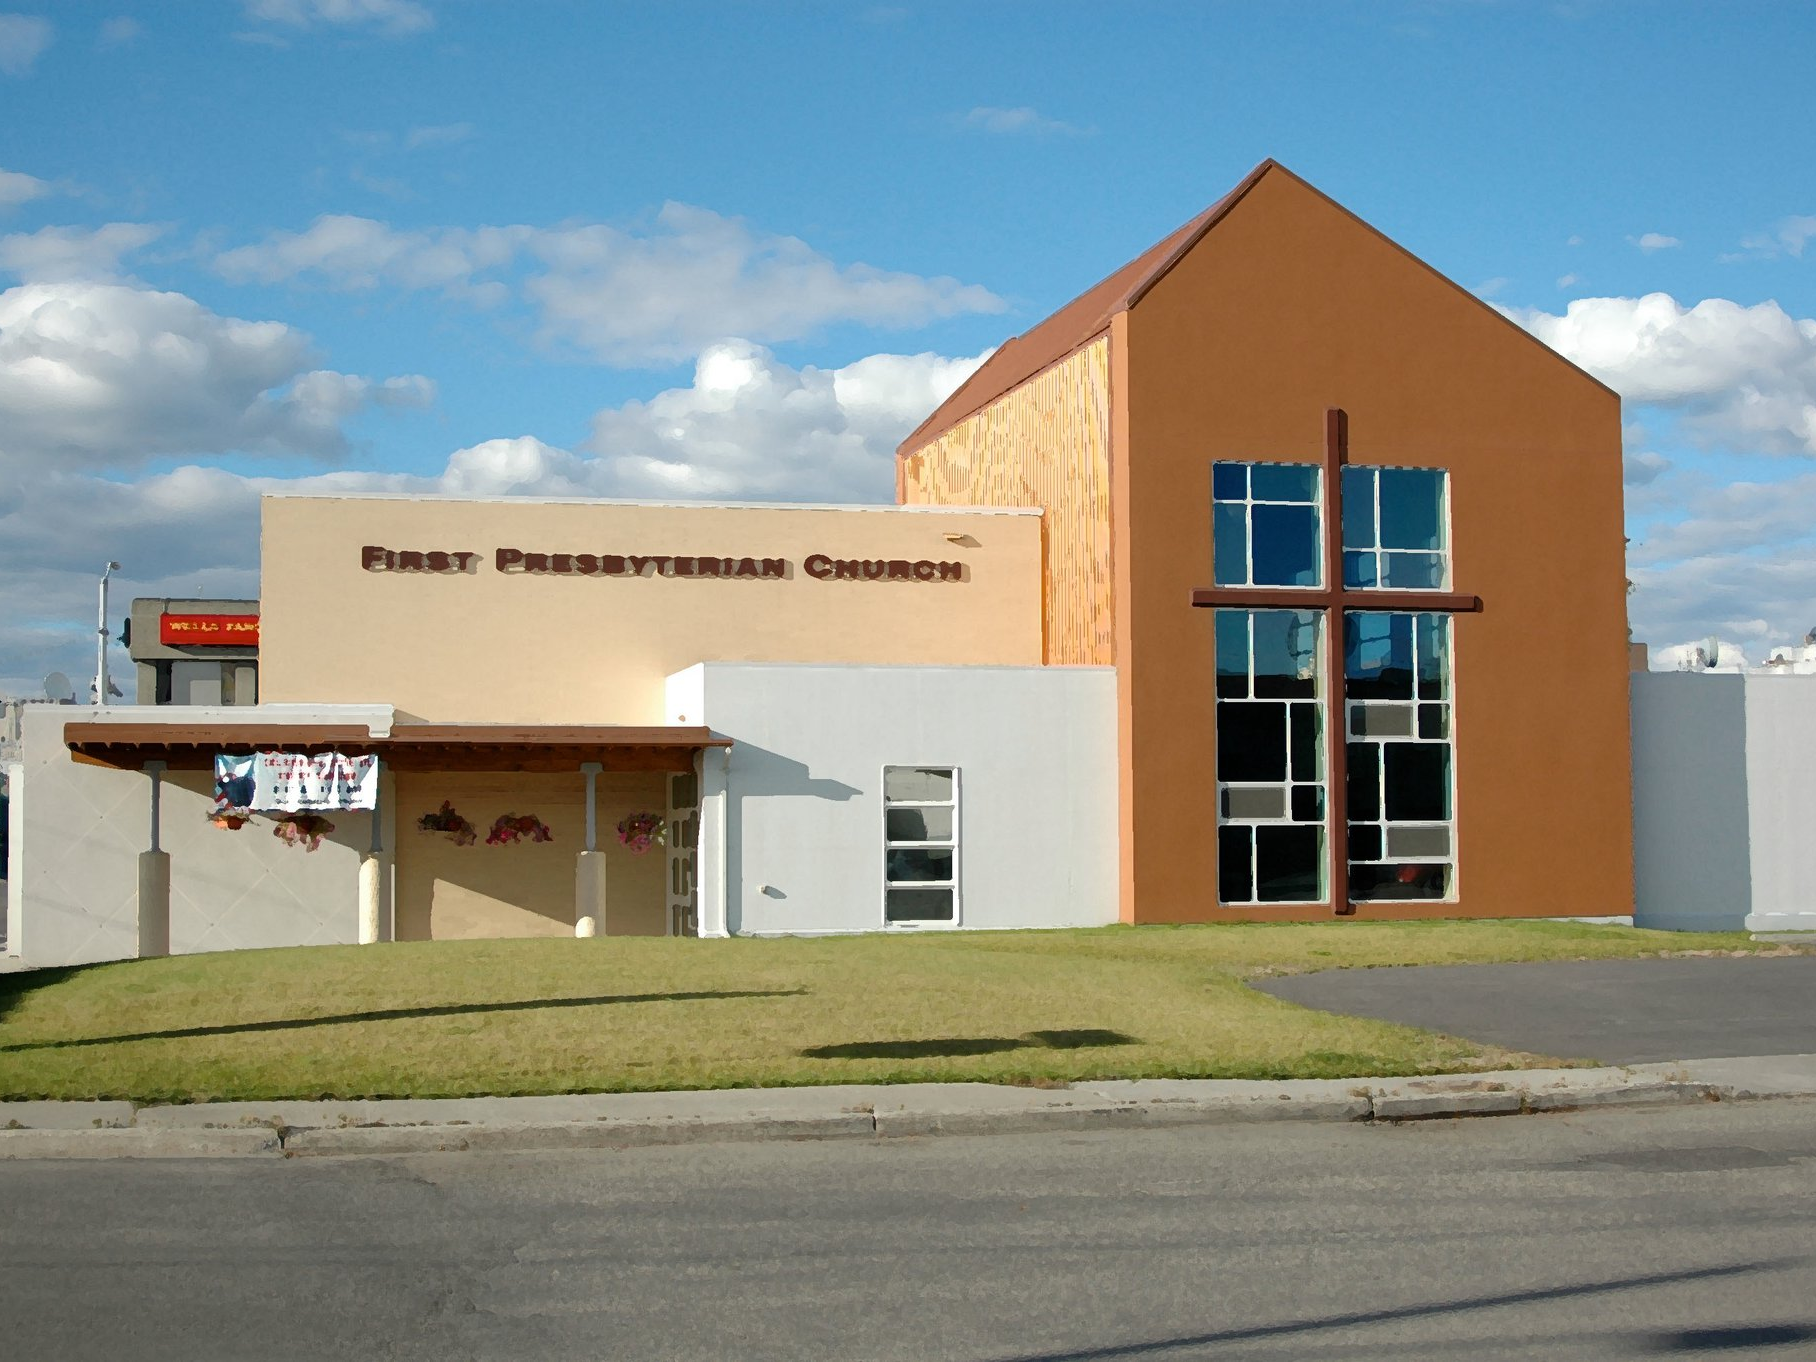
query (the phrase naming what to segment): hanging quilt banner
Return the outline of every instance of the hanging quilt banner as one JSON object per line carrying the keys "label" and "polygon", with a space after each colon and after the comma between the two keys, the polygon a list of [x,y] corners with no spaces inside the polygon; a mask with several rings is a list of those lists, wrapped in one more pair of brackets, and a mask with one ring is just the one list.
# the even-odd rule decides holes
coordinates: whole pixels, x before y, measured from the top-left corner
{"label": "hanging quilt banner", "polygon": [[254,797],[256,757],[219,754],[214,757],[214,812],[219,813],[225,809],[249,809]]}
{"label": "hanging quilt banner", "polygon": [[295,812],[372,809],[376,807],[378,768],[376,755],[351,756],[333,752],[316,754],[265,752],[255,757],[252,807],[261,810]]}

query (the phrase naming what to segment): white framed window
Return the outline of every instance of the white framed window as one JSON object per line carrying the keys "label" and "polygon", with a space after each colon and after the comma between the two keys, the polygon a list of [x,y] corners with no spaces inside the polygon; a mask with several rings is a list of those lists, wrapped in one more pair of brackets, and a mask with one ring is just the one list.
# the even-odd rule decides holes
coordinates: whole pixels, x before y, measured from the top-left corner
{"label": "white framed window", "polygon": [[1448,470],[1431,468],[1349,466],[1342,468],[1343,517],[1342,534],[1344,586],[1363,589],[1449,589]]}
{"label": "white framed window", "polygon": [[1212,463],[1213,581],[1219,586],[1295,587],[1316,588],[1322,585],[1322,469],[1316,465],[1219,461]]}
{"label": "white framed window", "polygon": [[960,789],[959,768],[952,766],[898,766],[885,766],[882,773],[883,859],[883,918],[885,926],[957,925],[960,919],[959,868]]}

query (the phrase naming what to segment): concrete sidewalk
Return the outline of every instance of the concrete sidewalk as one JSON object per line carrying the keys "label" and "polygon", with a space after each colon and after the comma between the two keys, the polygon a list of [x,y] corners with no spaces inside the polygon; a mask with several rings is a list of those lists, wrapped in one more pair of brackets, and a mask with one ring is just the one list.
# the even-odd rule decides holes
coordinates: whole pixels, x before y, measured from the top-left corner
{"label": "concrete sidewalk", "polygon": [[624,1147],[702,1142],[995,1134],[1293,1120],[1387,1121],[1528,1113],[1608,1106],[1816,1096],[1816,1054],[1578,1069],[1520,1070],[1407,1079],[1106,1081],[1049,1089],[973,1084],[860,1086],[433,1100],[250,1102],[141,1107],[127,1102],[0,1102],[0,1158],[137,1158],[410,1154],[462,1150],[514,1151]]}

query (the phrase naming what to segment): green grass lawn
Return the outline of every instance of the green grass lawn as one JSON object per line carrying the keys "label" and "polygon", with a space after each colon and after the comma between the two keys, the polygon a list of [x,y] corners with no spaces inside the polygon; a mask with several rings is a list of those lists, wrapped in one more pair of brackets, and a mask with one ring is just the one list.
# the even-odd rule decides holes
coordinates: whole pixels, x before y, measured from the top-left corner
{"label": "green grass lawn", "polygon": [[143,1101],[516,1094],[912,1081],[1052,1083],[1107,1077],[1332,1077],[1450,1072],[1535,1061],[1403,1026],[1311,1012],[1247,988],[1254,975],[1331,967],[1628,957],[1691,950],[1753,950],[1745,936],[1665,933],[1547,921],[1243,925],[760,940],[610,939],[413,943],[221,953],[0,976],[0,1098],[125,1098]]}

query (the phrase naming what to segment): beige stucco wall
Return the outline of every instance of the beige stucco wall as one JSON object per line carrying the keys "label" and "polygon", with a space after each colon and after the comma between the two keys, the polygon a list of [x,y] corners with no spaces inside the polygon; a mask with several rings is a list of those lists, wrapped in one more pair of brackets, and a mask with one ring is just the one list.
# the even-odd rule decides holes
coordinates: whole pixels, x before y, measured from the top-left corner
{"label": "beige stucco wall", "polygon": [[[584,775],[570,774],[402,772],[397,775],[398,834],[395,849],[397,872],[396,940],[411,940],[574,935],[576,854],[584,848]],[[658,773],[605,773],[596,778],[597,847],[607,855],[606,935],[662,935],[666,929],[665,852],[660,846],[635,855],[618,842],[614,827],[625,815],[641,811],[665,812],[666,777]],[[483,839],[494,821],[504,813],[536,815],[550,828],[551,842],[487,846]],[[421,814],[436,811],[445,799],[474,824],[480,841],[461,848],[448,835],[422,832],[415,826]]]}
{"label": "beige stucco wall", "polygon": [[[681,506],[580,501],[269,497],[263,503],[260,682],[266,702],[385,702],[430,721],[654,724],[664,722],[663,688],[666,675],[703,660],[1015,665],[1041,662],[1041,529],[1038,514],[880,508]],[[790,564],[782,580],[505,573],[495,567],[498,547],[542,553],[783,558]],[[963,581],[817,580],[803,569],[812,553],[837,559],[960,562]],[[371,572],[362,565],[362,548],[475,553],[467,572]]]}

